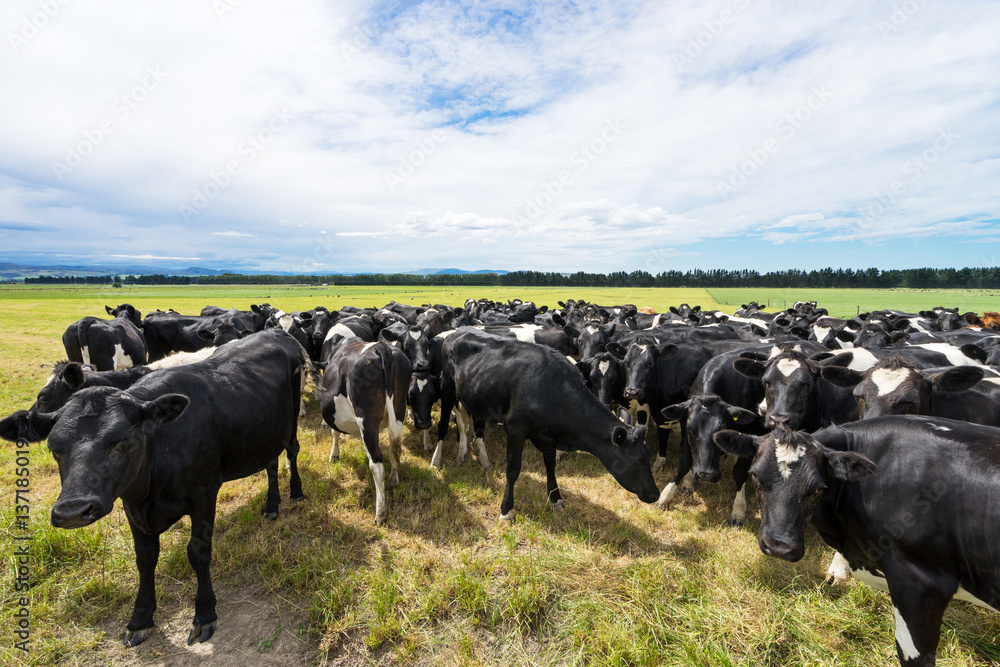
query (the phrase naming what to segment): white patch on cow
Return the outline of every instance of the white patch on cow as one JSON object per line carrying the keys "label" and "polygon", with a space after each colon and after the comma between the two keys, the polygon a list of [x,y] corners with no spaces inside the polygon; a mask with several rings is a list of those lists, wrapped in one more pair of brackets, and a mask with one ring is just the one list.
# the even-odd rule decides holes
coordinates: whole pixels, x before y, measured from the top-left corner
{"label": "white patch on cow", "polygon": [[417,387],[420,392],[424,391],[424,389],[428,383],[429,381],[425,379],[418,379],[416,382]]}
{"label": "white patch on cow", "polygon": [[735,497],[730,516],[730,520],[741,524],[745,522],[747,517],[746,484],[744,484]]}
{"label": "white patch on cow", "polygon": [[948,427],[936,424],[930,423],[929,425],[932,430],[943,432],[949,432],[952,430]]}
{"label": "white patch on cow", "polygon": [[775,453],[781,475],[786,480],[791,474],[790,464],[797,462],[803,457],[806,451],[804,445],[794,448],[788,444],[783,442],[776,445]]}
{"label": "white patch on cow", "polygon": [[962,600],[992,611],[996,613],[1000,613],[1000,611],[982,600],[976,597],[961,586],[959,588],[953,597],[953,599]]}
{"label": "white patch on cow", "polygon": [[419,340],[423,332],[419,331],[415,331],[411,330],[409,332],[410,337],[415,340]]}
{"label": "white patch on cow", "polygon": [[85,345],[81,347],[81,353],[84,364],[89,365],[91,364],[90,358],[89,347]]}
{"label": "white patch on cow", "polygon": [[338,394],[334,398],[335,424],[338,430],[356,437],[361,437],[363,421],[356,414],[353,404],[347,396]]}
{"label": "white patch on cow", "polygon": [[511,328],[511,329],[518,341],[534,343],[535,341],[535,332],[544,327],[538,325],[529,324],[527,325],[521,325]]}
{"label": "white patch on cow", "polygon": [[488,470],[492,467],[487,453],[485,443],[483,438],[477,437],[475,441],[479,455],[479,461],[481,466],[484,470]]}
{"label": "white patch on cow", "polygon": [[597,327],[592,325],[588,325],[585,330],[588,334],[594,335],[598,333],[598,329]]}
{"label": "white patch on cow", "polygon": [[167,368],[174,368],[202,361],[213,355],[220,348],[216,347],[207,347],[194,352],[177,352],[170,355],[148,365],[147,368],[151,370],[159,370]]}
{"label": "white patch on cow", "polygon": [[864,348],[860,348],[854,347],[851,353],[851,361],[847,367],[852,370],[862,372],[866,371],[878,363],[879,359],[874,356],[871,352]]}
{"label": "white patch on cow", "polygon": [[440,470],[442,468],[443,448],[443,440],[438,440],[431,459],[430,466],[434,469]]}
{"label": "white patch on cow", "polygon": [[403,432],[403,422],[397,419],[394,404],[393,397],[387,393],[385,399],[385,408],[387,413],[388,427],[390,442],[400,443]]}
{"label": "white patch on cow", "polygon": [[996,384],[1000,384],[1000,377],[987,377],[982,379],[982,381],[991,383]]}
{"label": "white patch on cow", "polygon": [[345,325],[337,323],[330,329],[325,337],[324,342],[339,334],[344,338],[356,338],[357,334]]}
{"label": "white patch on cow", "polygon": [[656,503],[656,507],[660,509],[667,509],[672,501],[676,496],[678,492],[678,485],[671,481],[662,491],[659,498]]}
{"label": "white patch on cow", "polygon": [[440,332],[434,337],[443,339],[448,337],[457,332],[457,329],[451,329]]}
{"label": "white patch on cow", "polygon": [[757,410],[759,415],[764,416],[767,411],[767,401],[765,397],[758,405]]}
{"label": "white patch on cow", "polygon": [[682,487],[690,493],[694,493],[694,478],[693,471],[689,471],[685,476],[682,481]]}
{"label": "white patch on cow", "polygon": [[340,455],[340,433],[331,427],[332,443],[330,453],[328,458],[328,462],[332,462],[339,459]]}
{"label": "white patch on cow", "polygon": [[372,343],[367,343],[362,347],[360,352],[363,353],[370,349],[372,347],[378,344],[374,342],[370,342]]}
{"label": "white patch on cow", "polygon": [[512,509],[506,514],[502,514],[499,519],[504,522],[513,523],[516,517],[514,509]]}
{"label": "white patch on cow", "polygon": [[[885,592],[889,592],[888,584],[885,578],[881,576],[861,568],[851,570],[848,565],[848,576],[852,575],[857,580],[877,590]],[[960,586],[952,598],[954,600],[961,600],[992,611],[1000,614],[1000,611],[982,600],[976,597]]]}
{"label": "white patch on cow", "polygon": [[794,359],[781,359],[777,364],[777,369],[786,377],[790,377],[793,373],[801,368],[803,364],[799,361]]}
{"label": "white patch on cow", "polygon": [[913,347],[925,349],[943,354],[947,359],[949,364],[956,366],[970,365],[971,366],[983,366],[980,362],[968,357],[958,348],[948,343],[928,343],[912,346]]}
{"label": "white patch on cow", "polygon": [[456,425],[458,433],[458,448],[457,461],[460,463],[464,462],[468,453],[468,445],[469,433],[473,427],[472,419],[468,412],[459,403],[456,407]]}
{"label": "white patch on cow", "polygon": [[832,329],[831,327],[826,327],[822,326],[818,325],[813,325],[813,331],[815,335],[817,341],[822,342],[827,338]]}
{"label": "white patch on cow", "polygon": [[123,346],[120,344],[115,344],[114,348],[113,363],[113,370],[121,370],[133,367],[133,361],[125,352]]}
{"label": "white patch on cow", "polygon": [[893,605],[895,624],[895,638],[901,654],[905,660],[912,660],[920,656],[919,652],[916,648],[908,628],[898,609]]}
{"label": "white patch on cow", "polygon": [[828,580],[835,582],[840,582],[845,581],[851,578],[852,570],[847,560],[840,552],[836,552],[827,570],[827,574]]}
{"label": "white patch on cow", "polygon": [[892,369],[880,368],[873,371],[870,376],[871,381],[875,384],[879,396],[887,396],[893,392],[913,374],[908,368]]}
{"label": "white patch on cow", "polygon": [[610,366],[610,362],[606,360],[599,362],[598,367],[599,372],[603,375],[606,375],[608,370]]}
{"label": "white patch on cow", "polygon": [[385,520],[387,512],[387,507],[385,489],[385,472],[383,463],[374,463],[370,462],[370,468],[375,486],[376,492],[376,504],[375,521],[378,525]]}
{"label": "white patch on cow", "polygon": [[287,332],[290,329],[294,322],[294,316],[285,314],[278,319],[278,323],[281,329]]}

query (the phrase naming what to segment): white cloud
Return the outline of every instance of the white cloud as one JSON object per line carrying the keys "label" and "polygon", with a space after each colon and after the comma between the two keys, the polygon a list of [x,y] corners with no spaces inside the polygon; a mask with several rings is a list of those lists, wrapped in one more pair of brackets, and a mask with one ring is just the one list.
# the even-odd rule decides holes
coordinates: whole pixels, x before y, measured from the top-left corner
{"label": "white cloud", "polygon": [[254,238],[253,234],[244,233],[230,230],[232,231],[220,232],[211,232],[211,235],[216,236],[235,237]]}

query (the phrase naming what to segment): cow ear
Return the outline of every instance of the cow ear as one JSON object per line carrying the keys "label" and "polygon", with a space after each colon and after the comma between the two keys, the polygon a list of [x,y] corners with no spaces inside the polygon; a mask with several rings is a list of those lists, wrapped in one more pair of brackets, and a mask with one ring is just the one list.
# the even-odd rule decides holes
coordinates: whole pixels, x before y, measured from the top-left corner
{"label": "cow ear", "polygon": [[821,371],[822,377],[836,386],[847,388],[856,386],[863,379],[864,374],[858,371],[850,369],[844,366],[824,366]]}
{"label": "cow ear", "polygon": [[733,368],[740,374],[752,379],[758,379],[762,378],[766,370],[764,364],[756,360],[743,358],[738,358],[732,362]]}
{"label": "cow ear", "polygon": [[21,410],[13,413],[0,421],[0,438],[13,442],[19,441],[38,442],[45,440],[48,436],[59,417],[60,412],[42,413]]}
{"label": "cow ear", "polygon": [[557,304],[562,308],[566,308],[566,304],[562,301],[558,301]]}
{"label": "cow ear", "polygon": [[625,325],[631,330],[638,330],[639,328],[637,321],[634,317],[627,317],[624,321]]}
{"label": "cow ear", "polygon": [[853,360],[854,353],[850,351],[843,352],[825,360],[823,364],[825,366],[849,366]]}
{"label": "cow ear", "polygon": [[617,418],[625,424],[631,427],[632,423],[632,418],[631,413],[627,409],[623,407],[618,407],[616,414]]}
{"label": "cow ear", "polygon": [[303,319],[299,322],[299,326],[304,330],[309,331],[315,327],[315,321],[310,318],[306,318],[308,319]]}
{"label": "cow ear", "polygon": [[441,316],[443,322],[448,323],[452,321],[456,317],[456,313],[452,311],[445,311]]}
{"label": "cow ear", "polygon": [[790,334],[803,339],[807,339],[810,331],[802,327],[796,326],[797,327],[792,327],[789,331]]}
{"label": "cow ear", "polygon": [[927,378],[935,387],[945,392],[961,392],[966,391],[976,385],[984,377],[984,368],[975,366],[958,366],[932,375]]}
{"label": "cow ear", "polygon": [[896,344],[904,342],[910,338],[909,334],[903,331],[895,331],[891,334],[890,339],[891,343]]}
{"label": "cow ear", "polygon": [[661,415],[669,421],[679,421],[685,418],[690,406],[691,400],[682,402],[665,407],[661,411]]}
{"label": "cow ear", "polygon": [[626,443],[628,438],[628,432],[627,428],[620,426],[616,426],[613,431],[612,436],[612,443],[620,447]]}
{"label": "cow ear", "polygon": [[615,332],[617,326],[617,322],[612,322],[601,328],[605,336],[608,337],[612,336]]}
{"label": "cow ear", "polygon": [[844,326],[849,329],[856,330],[862,327],[860,323],[852,319],[846,321]]}
{"label": "cow ear", "polygon": [[892,323],[892,330],[898,331],[902,331],[910,327],[910,320],[905,318],[900,319]]}
{"label": "cow ear", "polygon": [[736,406],[729,406],[727,411],[730,419],[733,423],[743,426],[749,425],[753,423],[757,420],[758,416],[757,414],[746,409]]}
{"label": "cow ear", "polygon": [[262,312],[259,306],[255,304],[250,305],[250,309],[252,312],[260,314]]}
{"label": "cow ear", "polygon": [[540,308],[538,308],[538,314],[542,314],[548,311],[548,305],[544,305]]}
{"label": "cow ear", "polygon": [[171,393],[162,395],[155,399],[142,404],[142,420],[160,425],[171,422],[181,415],[190,403],[190,399],[182,394]]}
{"label": "cow ear", "polygon": [[564,333],[571,338],[578,338],[581,332],[576,328],[571,325],[565,325],[563,328]]}
{"label": "cow ear", "polygon": [[701,311],[701,306],[699,305],[697,305],[692,308],[691,309],[692,312],[697,312]]}
{"label": "cow ear", "polygon": [[874,474],[877,469],[876,464],[866,457],[858,452],[833,450],[824,448],[824,459],[828,475],[838,480],[856,480]]}
{"label": "cow ear", "polygon": [[621,343],[615,342],[609,342],[606,347],[608,353],[620,360],[622,360],[625,358],[627,350]]}
{"label": "cow ear", "polygon": [[840,330],[835,333],[835,337],[839,340],[846,342],[854,342],[856,338],[855,334],[849,331],[844,330]]}
{"label": "cow ear", "polygon": [[764,352],[758,351],[742,351],[738,356],[738,358],[742,358],[760,361],[766,361],[768,358],[768,354]]}
{"label": "cow ear", "polygon": [[110,315],[113,315],[113,309],[109,306],[106,305],[105,308],[106,312]]}
{"label": "cow ear", "polygon": [[379,337],[387,341],[394,342],[398,341],[402,337],[399,333],[395,331],[390,328],[383,328],[379,333]]}
{"label": "cow ear", "polygon": [[978,346],[970,343],[961,346],[960,349],[963,354],[968,357],[981,363],[986,363],[988,356],[986,351]]}
{"label": "cow ear", "polygon": [[215,332],[205,329],[199,329],[197,332],[197,336],[201,339],[207,341],[214,341],[215,336]]}
{"label": "cow ear", "polygon": [[69,362],[62,370],[61,378],[69,384],[70,388],[74,391],[78,390],[82,385],[85,379],[83,369],[81,364],[77,362]]}
{"label": "cow ear", "polygon": [[591,370],[591,364],[590,360],[582,360],[575,362],[575,366],[582,375],[585,378],[589,381],[589,377]]}
{"label": "cow ear", "polygon": [[665,359],[674,356],[678,352],[679,348],[676,344],[671,343],[667,343],[660,346],[659,349],[659,355],[661,359]]}
{"label": "cow ear", "polygon": [[718,432],[713,435],[713,440],[716,445],[725,452],[738,457],[751,457],[755,455],[757,450],[757,442],[760,436],[752,436],[733,430],[726,429]]}
{"label": "cow ear", "polygon": [[835,356],[833,352],[822,352],[814,354],[809,358],[814,361],[819,362],[823,362],[834,357]]}

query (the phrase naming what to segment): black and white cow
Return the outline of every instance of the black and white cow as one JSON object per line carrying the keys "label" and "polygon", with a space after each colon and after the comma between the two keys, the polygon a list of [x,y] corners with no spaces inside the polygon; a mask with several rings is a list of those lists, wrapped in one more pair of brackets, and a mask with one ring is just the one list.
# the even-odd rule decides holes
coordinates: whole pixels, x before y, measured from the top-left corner
{"label": "black and white cow", "polygon": [[458,406],[476,420],[503,423],[507,438],[506,486],[501,508],[501,520],[510,521],[515,518],[513,489],[520,472],[524,441],[528,438],[542,453],[547,477],[548,503],[561,510],[563,503],[555,477],[556,450],[568,451],[579,450],[595,454],[620,485],[649,504],[660,496],[649,466],[649,449],[645,442],[645,428],[629,426],[602,405],[586,388],[578,371],[556,352],[545,347],[499,337],[469,329],[449,337],[443,345],[442,401],[438,448],[442,445],[453,407]]}
{"label": "black and white cow", "polygon": [[147,363],[147,349],[141,329],[143,325],[140,313],[131,304],[123,304],[113,309],[105,305],[106,311],[115,319],[105,320],[94,317],[85,317],[69,326],[62,337],[68,360],[90,365],[99,370],[111,370],[127,368]]}
{"label": "black and white cow", "polygon": [[613,411],[618,407],[625,407],[629,404],[624,395],[624,391],[626,383],[626,372],[623,362],[615,356],[608,352],[600,352],[587,359],[581,359],[576,365],[584,378],[588,387],[606,408]]}
{"label": "black and white cow", "polygon": [[45,439],[58,464],[62,488],[50,514],[53,526],[70,529],[92,524],[111,512],[116,499],[121,498],[133,537],[140,584],[131,620],[126,626],[125,645],[134,646],[145,640],[154,629],[153,614],[156,607],[154,573],[160,550],[160,535],[185,515],[190,516],[192,528],[187,554],[198,580],[193,626],[187,643],[209,640],[216,627],[215,597],[209,573],[217,496],[222,483],[267,470],[269,482],[265,515],[276,519],[279,505],[277,457],[284,449],[292,460],[291,499],[304,498],[293,456],[299,451],[296,435],[300,377],[306,360],[300,346],[284,332],[264,333],[227,345],[210,358],[196,364],[150,373],[124,391],[109,387],[92,387],[76,392],[63,408],[51,413],[20,411],[0,421],[0,438],[36,442]]}
{"label": "black and white cow", "polygon": [[228,311],[224,314],[213,316],[187,316],[172,312],[156,312],[148,314],[143,321],[142,334],[146,344],[149,362],[155,362],[174,352],[194,352],[212,345],[216,337],[215,333],[210,336],[200,332],[218,332],[222,330],[236,332],[237,336],[241,332],[252,333],[240,318]]}
{"label": "black and white cow", "polygon": [[[592,321],[586,323],[579,329],[577,334],[574,338],[579,351],[580,360],[587,360],[606,350],[607,343],[611,341],[617,326],[615,322],[604,324]],[[575,330],[571,328],[566,332],[571,334]]]}
{"label": "black and white cow", "polygon": [[399,458],[412,368],[409,360],[402,351],[384,341],[366,342],[357,338],[343,339],[336,335],[330,342],[331,350],[323,365],[323,375],[318,389],[320,408],[323,419],[332,430],[333,443],[330,454],[331,461],[339,458],[340,434],[344,433],[361,438],[367,454],[376,492],[375,523],[383,523],[388,515],[383,454],[379,444],[379,430],[387,425],[390,443],[388,454],[391,468],[388,484],[392,487],[399,485]]}
{"label": "black and white cow", "polygon": [[756,455],[751,472],[758,490],[762,519],[758,543],[764,554],[794,562],[803,557],[805,524],[811,522],[825,542],[845,556],[856,578],[889,592],[893,606],[897,655],[902,666],[934,666],[943,613],[952,599],[963,599],[998,612],[1000,601],[1000,515],[983,509],[1000,499],[1000,429],[940,418],[887,416],[824,429],[811,435],[782,428],[759,439],[729,430],[716,434],[716,442],[727,452],[740,456]]}

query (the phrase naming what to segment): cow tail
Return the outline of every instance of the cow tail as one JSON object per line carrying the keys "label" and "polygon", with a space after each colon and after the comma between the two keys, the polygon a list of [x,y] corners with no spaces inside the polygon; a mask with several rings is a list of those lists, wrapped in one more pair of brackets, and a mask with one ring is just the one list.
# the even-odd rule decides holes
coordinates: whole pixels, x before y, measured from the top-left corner
{"label": "cow tail", "polygon": [[90,317],[79,320],[77,327],[77,343],[81,352],[82,360],[83,364],[87,365],[91,365],[90,349],[88,343],[89,329],[95,321]]}

